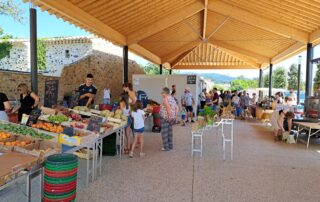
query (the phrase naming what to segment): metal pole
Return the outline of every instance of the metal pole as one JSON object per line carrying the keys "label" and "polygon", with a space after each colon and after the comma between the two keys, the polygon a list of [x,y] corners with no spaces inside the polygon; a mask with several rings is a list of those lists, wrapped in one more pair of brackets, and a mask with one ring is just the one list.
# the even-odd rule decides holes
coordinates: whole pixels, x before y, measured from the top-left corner
{"label": "metal pole", "polygon": [[163,73],[163,68],[161,63],[159,66],[159,74],[162,75]]}
{"label": "metal pole", "polygon": [[128,46],[124,46],[123,49],[123,72],[124,74],[123,77],[124,75],[123,79],[124,83],[127,83],[128,81]]}
{"label": "metal pole", "polygon": [[273,64],[270,64],[269,67],[269,98],[271,98],[272,94],[272,74]]}
{"label": "metal pole", "polygon": [[306,82],[305,95],[305,99],[312,95],[312,80],[313,70],[312,61],[311,61],[313,58],[313,48],[311,43],[309,43],[308,42],[307,47],[306,70]]}
{"label": "metal pole", "polygon": [[38,93],[38,77],[37,58],[37,18],[36,9],[32,8],[29,9],[30,17],[30,52],[31,70],[31,88],[33,92]]}
{"label": "metal pole", "polygon": [[170,75],[172,75],[172,69],[170,69],[169,72]]}
{"label": "metal pole", "polygon": [[[258,87],[261,88],[262,88],[262,81],[263,75],[263,71],[260,67],[259,72],[259,80]],[[262,99],[262,92],[263,91],[259,90],[259,99]]]}
{"label": "metal pole", "polygon": [[[301,103],[300,102],[300,90],[301,76],[301,63],[299,63],[298,66],[298,81],[297,88],[298,86],[297,93],[297,104]],[[300,55],[299,57],[301,57]]]}

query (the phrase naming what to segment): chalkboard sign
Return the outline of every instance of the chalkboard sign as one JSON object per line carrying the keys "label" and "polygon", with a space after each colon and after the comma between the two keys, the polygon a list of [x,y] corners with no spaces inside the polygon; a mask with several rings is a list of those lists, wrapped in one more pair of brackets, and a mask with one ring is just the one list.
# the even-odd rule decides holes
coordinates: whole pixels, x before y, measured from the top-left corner
{"label": "chalkboard sign", "polygon": [[89,122],[87,129],[87,130],[92,131],[98,133],[100,130],[101,124],[103,120],[103,117],[95,116],[91,116]]}
{"label": "chalkboard sign", "polygon": [[47,107],[52,108],[52,106],[56,106],[57,105],[58,97],[58,93],[59,81],[57,80],[49,80],[45,81],[45,91],[44,102],[44,106]]}
{"label": "chalkboard sign", "polygon": [[187,78],[187,84],[196,84],[196,75],[188,75]]}

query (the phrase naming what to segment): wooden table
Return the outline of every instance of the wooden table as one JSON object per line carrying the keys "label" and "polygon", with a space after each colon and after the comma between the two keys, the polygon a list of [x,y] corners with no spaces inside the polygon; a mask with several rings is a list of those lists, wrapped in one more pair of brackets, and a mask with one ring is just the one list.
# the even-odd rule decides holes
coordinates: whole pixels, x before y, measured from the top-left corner
{"label": "wooden table", "polygon": [[[305,129],[309,130],[308,131],[308,135],[307,148],[308,149],[310,138],[310,137],[316,135],[319,131],[320,133],[320,125],[319,123],[309,122],[296,122],[294,123],[298,125],[298,131],[297,138],[296,142],[297,140],[298,142],[299,132]],[[315,132],[311,133],[311,130],[316,130]]]}

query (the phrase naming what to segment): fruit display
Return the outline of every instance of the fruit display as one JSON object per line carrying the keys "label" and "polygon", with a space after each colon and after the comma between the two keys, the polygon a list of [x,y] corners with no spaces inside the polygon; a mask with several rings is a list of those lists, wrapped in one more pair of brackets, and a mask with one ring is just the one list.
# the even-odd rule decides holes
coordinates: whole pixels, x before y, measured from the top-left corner
{"label": "fruit display", "polygon": [[90,109],[85,106],[76,106],[72,109],[75,110],[85,112],[90,112]]}
{"label": "fruit display", "polygon": [[26,126],[11,124],[4,124],[0,123],[0,130],[7,131],[5,132],[10,132],[15,134],[27,136],[26,135],[33,137],[31,138],[47,139],[51,139],[55,138],[53,136],[38,132],[31,128],[26,127]]}
{"label": "fruit display", "polygon": [[53,116],[49,116],[47,119],[48,121],[56,123],[60,123],[68,121],[70,119],[66,116],[64,115],[51,115]]}
{"label": "fruit display", "polygon": [[10,138],[11,136],[12,135],[6,132],[0,132],[0,141],[4,141]]}
{"label": "fruit display", "polygon": [[51,124],[53,123],[43,122],[39,122],[35,124],[31,124],[31,127],[34,128],[40,129],[55,133],[62,133],[63,131],[63,127],[59,125]]}
{"label": "fruit display", "polygon": [[18,140],[16,141],[0,142],[0,145],[8,146],[11,147],[9,146],[14,146],[23,147],[28,145],[31,144],[31,141],[22,141]]}

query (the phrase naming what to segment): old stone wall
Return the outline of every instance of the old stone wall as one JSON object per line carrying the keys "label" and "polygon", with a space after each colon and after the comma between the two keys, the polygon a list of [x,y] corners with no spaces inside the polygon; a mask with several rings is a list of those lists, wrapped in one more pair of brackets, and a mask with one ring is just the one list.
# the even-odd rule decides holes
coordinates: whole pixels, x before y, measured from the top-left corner
{"label": "old stone wall", "polygon": [[[120,57],[98,51],[93,51],[93,54],[84,59],[65,67],[62,73],[61,77],[60,84],[63,88],[61,92],[61,96],[67,94],[78,88],[80,84],[84,82],[87,74],[91,72],[94,76],[94,81],[95,85],[98,89],[96,103],[101,103],[103,96],[103,90],[106,83],[108,82],[111,88],[112,99],[118,99],[122,91],[123,71],[123,65],[122,58]],[[132,74],[145,74],[143,70],[139,66],[135,61],[129,60],[129,81],[131,82],[132,78]]]}
{"label": "old stone wall", "polygon": [[[69,94],[74,90],[78,88],[80,84],[84,82],[87,73],[91,73],[94,75],[95,85],[98,89],[96,103],[100,103],[102,101],[104,84],[108,82],[111,88],[113,99],[117,99],[122,91],[123,71],[122,64],[122,58],[117,56],[112,55],[97,51],[93,51],[92,54],[64,68],[60,77],[46,76],[39,74],[38,79],[38,84],[39,94],[42,102],[44,99],[44,85],[46,80],[59,79],[59,100],[62,100],[64,95]],[[0,76],[1,80],[0,85],[0,92],[6,93],[9,99],[11,100],[20,99],[17,90],[16,91],[18,83],[26,83],[30,86],[30,73],[15,72],[9,71],[0,71]],[[144,74],[144,72],[135,61],[129,60],[129,82],[132,78],[132,74]]]}
{"label": "old stone wall", "polygon": [[28,71],[30,68],[30,59],[29,55],[30,49],[30,44],[27,42],[17,42],[12,44],[13,45],[10,51],[10,54],[4,58],[3,57],[0,61],[0,69],[4,70],[23,71]]}

